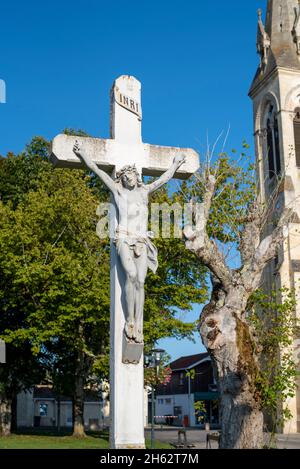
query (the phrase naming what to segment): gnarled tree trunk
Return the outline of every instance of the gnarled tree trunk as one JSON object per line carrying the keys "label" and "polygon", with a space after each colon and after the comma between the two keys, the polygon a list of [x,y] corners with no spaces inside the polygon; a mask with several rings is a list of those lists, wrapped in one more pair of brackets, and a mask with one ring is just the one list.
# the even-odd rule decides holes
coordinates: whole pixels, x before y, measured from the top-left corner
{"label": "gnarled tree trunk", "polygon": [[4,394],[0,394],[0,436],[10,436],[11,432],[11,399],[10,399]]}
{"label": "gnarled tree trunk", "polygon": [[84,422],[84,390],[86,374],[85,357],[83,352],[79,351],[77,356],[74,387],[73,402],[73,437],[85,437]]}
{"label": "gnarled tree trunk", "polygon": [[239,299],[238,289],[233,290],[230,294],[226,294],[221,290],[219,285],[215,283],[211,302],[203,310],[200,322],[200,331],[202,339],[213,360],[217,374],[220,397],[221,436],[220,447],[225,449],[229,448],[238,449],[245,448],[258,449],[263,447],[263,417],[259,395],[256,391],[255,382],[258,369],[258,357],[256,345],[250,328],[245,319],[243,293]]}

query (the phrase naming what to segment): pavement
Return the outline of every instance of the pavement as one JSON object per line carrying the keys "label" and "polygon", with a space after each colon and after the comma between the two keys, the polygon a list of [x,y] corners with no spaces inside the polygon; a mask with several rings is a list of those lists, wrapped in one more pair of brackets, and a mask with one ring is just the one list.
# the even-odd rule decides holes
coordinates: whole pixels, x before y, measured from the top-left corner
{"label": "pavement", "polygon": [[[182,427],[166,427],[157,426],[155,429],[155,440],[165,443],[174,444],[178,442],[178,430],[181,429],[182,431]],[[191,444],[195,445],[195,449],[206,449],[206,437],[207,433],[205,430],[194,428],[186,428],[187,442]],[[282,449],[300,449],[300,433],[296,434],[277,434],[276,436],[277,448]],[[218,449],[218,444],[216,441],[212,441],[211,444],[212,449]],[[147,438],[150,438],[151,431],[150,427],[145,430]],[[270,439],[266,433],[266,443]],[[215,430],[211,430],[211,433],[215,432]]]}
{"label": "pavement", "polygon": [[[182,430],[182,427],[160,427],[155,427],[155,431],[154,436],[155,440],[159,441],[163,443],[176,444],[178,441],[178,430]],[[186,428],[187,443],[195,445],[195,449],[206,449],[206,438],[207,432],[203,430],[194,428]],[[150,438],[151,432],[151,428],[145,429],[147,439]],[[218,448],[218,443],[213,441],[211,444],[212,448]]]}
{"label": "pavement", "polygon": [[277,435],[277,447],[283,449],[299,449],[300,447],[300,433],[296,433],[298,434],[293,434]]}

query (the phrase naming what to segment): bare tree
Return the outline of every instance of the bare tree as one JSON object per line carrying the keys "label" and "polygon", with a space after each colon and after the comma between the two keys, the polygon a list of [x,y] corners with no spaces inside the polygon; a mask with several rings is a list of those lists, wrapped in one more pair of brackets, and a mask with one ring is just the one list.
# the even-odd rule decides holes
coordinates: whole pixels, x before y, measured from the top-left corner
{"label": "bare tree", "polygon": [[[260,286],[263,271],[269,261],[276,256],[278,248],[284,243],[292,210],[280,210],[276,221],[274,210],[275,202],[278,198],[278,192],[274,195],[268,207],[264,207],[256,196],[243,208],[243,220],[230,220],[230,227],[240,227],[236,230],[237,248],[239,252],[240,264],[238,268],[232,268],[221,248],[221,243],[215,239],[211,230],[210,218],[213,204],[216,198],[221,196],[222,191],[218,185],[219,167],[212,169],[208,163],[201,179],[202,197],[204,205],[204,225],[199,223],[194,230],[187,226],[184,231],[187,249],[191,250],[210,271],[212,279],[212,289],[210,301],[204,308],[200,317],[199,328],[203,342],[211,356],[217,373],[220,394],[221,430],[221,448],[261,448],[263,444],[263,415],[261,407],[261,399],[255,384],[259,365],[259,348],[253,328],[247,319],[247,304],[250,297]],[[269,235],[264,236],[271,216],[274,228]]]}

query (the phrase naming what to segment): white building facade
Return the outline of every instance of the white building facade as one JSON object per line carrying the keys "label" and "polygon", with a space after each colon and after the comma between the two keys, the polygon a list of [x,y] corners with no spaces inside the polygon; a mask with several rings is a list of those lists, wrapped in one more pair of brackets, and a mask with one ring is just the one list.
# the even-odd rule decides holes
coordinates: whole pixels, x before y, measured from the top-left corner
{"label": "white building facade", "polygon": [[[32,390],[20,393],[17,398],[17,427],[58,427],[58,415],[60,412],[60,427],[65,428],[72,428],[72,402],[70,398],[62,397],[59,403],[57,399],[53,395],[51,388],[48,386],[35,386]],[[92,395],[87,394],[84,404],[84,425],[87,430],[98,430],[103,428],[109,426],[109,402],[106,398],[98,400]]]}

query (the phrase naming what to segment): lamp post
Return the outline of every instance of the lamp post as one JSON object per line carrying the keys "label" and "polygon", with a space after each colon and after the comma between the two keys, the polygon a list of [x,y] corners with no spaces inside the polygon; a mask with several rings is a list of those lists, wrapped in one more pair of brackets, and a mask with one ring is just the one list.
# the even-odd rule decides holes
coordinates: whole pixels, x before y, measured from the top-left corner
{"label": "lamp post", "polygon": [[[150,350],[149,354],[145,355],[145,366],[151,368],[155,368],[155,374],[156,378],[158,377],[159,369],[162,359],[162,357],[165,352],[163,349],[153,349],[151,350]],[[155,448],[154,447],[154,418],[155,414],[154,397],[154,384],[152,381],[151,386],[151,449]]]}

